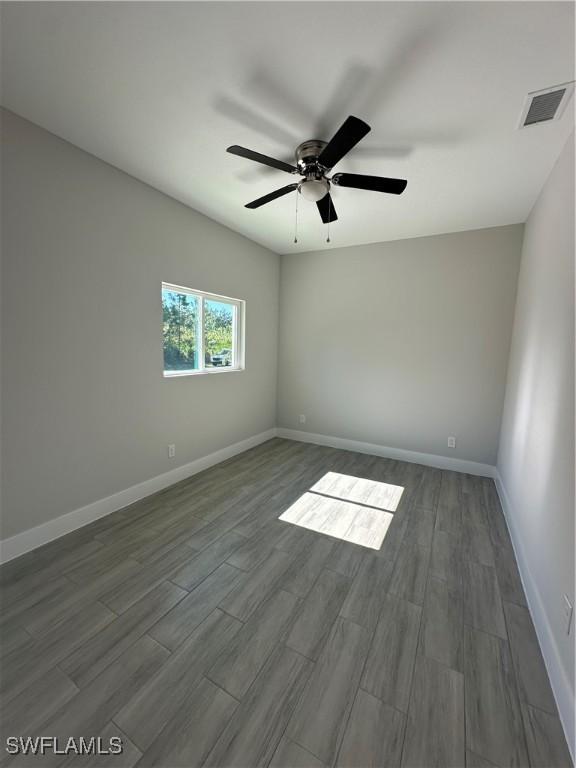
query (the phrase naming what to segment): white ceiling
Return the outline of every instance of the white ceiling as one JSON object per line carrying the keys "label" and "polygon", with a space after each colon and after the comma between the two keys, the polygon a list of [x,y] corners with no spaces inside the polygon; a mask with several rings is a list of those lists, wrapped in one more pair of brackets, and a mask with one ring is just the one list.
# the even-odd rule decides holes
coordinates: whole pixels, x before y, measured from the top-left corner
{"label": "white ceiling", "polygon": [[278,253],[323,248],[326,233],[313,203],[299,200],[299,245],[293,245],[295,194],[283,197],[256,211],[243,208],[245,203],[293,181],[294,177],[225,153],[226,146],[236,143],[291,162],[295,145],[308,138],[328,139],[349,113],[366,120],[373,130],[335,170],[407,178],[407,191],[399,197],[348,189],[334,189],[333,201],[340,218],[331,228],[332,247],[524,222],[573,125],[573,102],[559,121],[519,130],[515,129],[526,93],[574,79],[574,4],[567,2],[377,2],[89,3],[3,3],[3,105],[17,113]]}

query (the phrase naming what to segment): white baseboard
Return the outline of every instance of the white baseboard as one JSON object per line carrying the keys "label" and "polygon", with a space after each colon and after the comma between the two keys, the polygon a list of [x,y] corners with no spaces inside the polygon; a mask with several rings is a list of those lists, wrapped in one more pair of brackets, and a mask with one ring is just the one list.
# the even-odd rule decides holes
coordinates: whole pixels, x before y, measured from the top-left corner
{"label": "white baseboard", "polygon": [[494,477],[495,467],[490,465],[467,460],[426,453],[418,452],[327,435],[283,428],[277,428],[277,436],[282,438],[332,447],[419,464],[481,476]]}
{"label": "white baseboard", "polygon": [[63,515],[31,529],[22,532],[10,538],[0,541],[0,563],[7,562],[13,559],[139,500],[258,445],[276,436],[276,429],[272,428],[174,469]]}
{"label": "white baseboard", "polygon": [[499,472],[496,469],[495,482],[514,550],[529,609],[536,632],[568,746],[574,763],[575,757],[575,703],[571,683],[563,667],[558,647],[547,617],[541,595],[532,576],[516,524],[511,502]]}

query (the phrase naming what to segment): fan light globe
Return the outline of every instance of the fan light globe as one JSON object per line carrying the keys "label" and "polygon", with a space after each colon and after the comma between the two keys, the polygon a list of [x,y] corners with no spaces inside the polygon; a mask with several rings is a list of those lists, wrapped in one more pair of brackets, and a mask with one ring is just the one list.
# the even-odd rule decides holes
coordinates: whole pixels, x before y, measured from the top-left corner
{"label": "fan light globe", "polygon": [[328,193],[328,182],[324,179],[309,179],[301,182],[299,189],[304,198],[310,201],[317,202],[323,198]]}

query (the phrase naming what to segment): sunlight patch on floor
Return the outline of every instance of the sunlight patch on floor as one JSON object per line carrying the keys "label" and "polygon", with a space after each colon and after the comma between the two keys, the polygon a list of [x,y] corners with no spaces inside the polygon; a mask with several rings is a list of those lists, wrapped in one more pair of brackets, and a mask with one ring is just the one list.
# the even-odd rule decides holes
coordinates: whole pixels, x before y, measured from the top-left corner
{"label": "sunlight patch on floor", "polygon": [[378,550],[381,546],[403,492],[402,487],[328,471],[311,489],[300,496],[294,504],[280,516],[279,520],[300,526],[319,533],[372,549]]}
{"label": "sunlight patch on floor", "polygon": [[328,472],[309,490],[349,502],[357,503],[391,512],[395,512],[402,496],[404,487],[335,472]]}

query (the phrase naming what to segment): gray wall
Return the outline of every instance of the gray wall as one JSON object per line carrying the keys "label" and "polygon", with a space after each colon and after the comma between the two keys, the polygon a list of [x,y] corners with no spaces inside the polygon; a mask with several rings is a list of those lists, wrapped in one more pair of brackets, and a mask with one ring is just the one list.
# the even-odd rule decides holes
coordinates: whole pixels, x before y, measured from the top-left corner
{"label": "gray wall", "polygon": [[[492,464],[496,458],[523,229],[522,224],[498,228],[284,256],[281,268],[281,299],[278,426]],[[456,450],[447,449],[447,436],[457,436]],[[298,424],[299,413],[307,416],[306,426]]]}
{"label": "gray wall", "polygon": [[[3,114],[3,283],[2,306],[3,356],[3,539],[262,431],[275,426],[279,257],[9,112]],[[247,300],[246,368],[245,372],[162,379],[161,280]],[[177,443],[176,459],[167,459],[167,443]]]}
{"label": "gray wall", "polygon": [[566,593],[574,604],[574,518],[575,514],[574,375],[574,140],[573,136],[566,146],[526,223],[498,460],[498,468],[508,499],[510,523],[532,610],[571,744],[574,737],[574,629],[567,635],[562,596]]}

